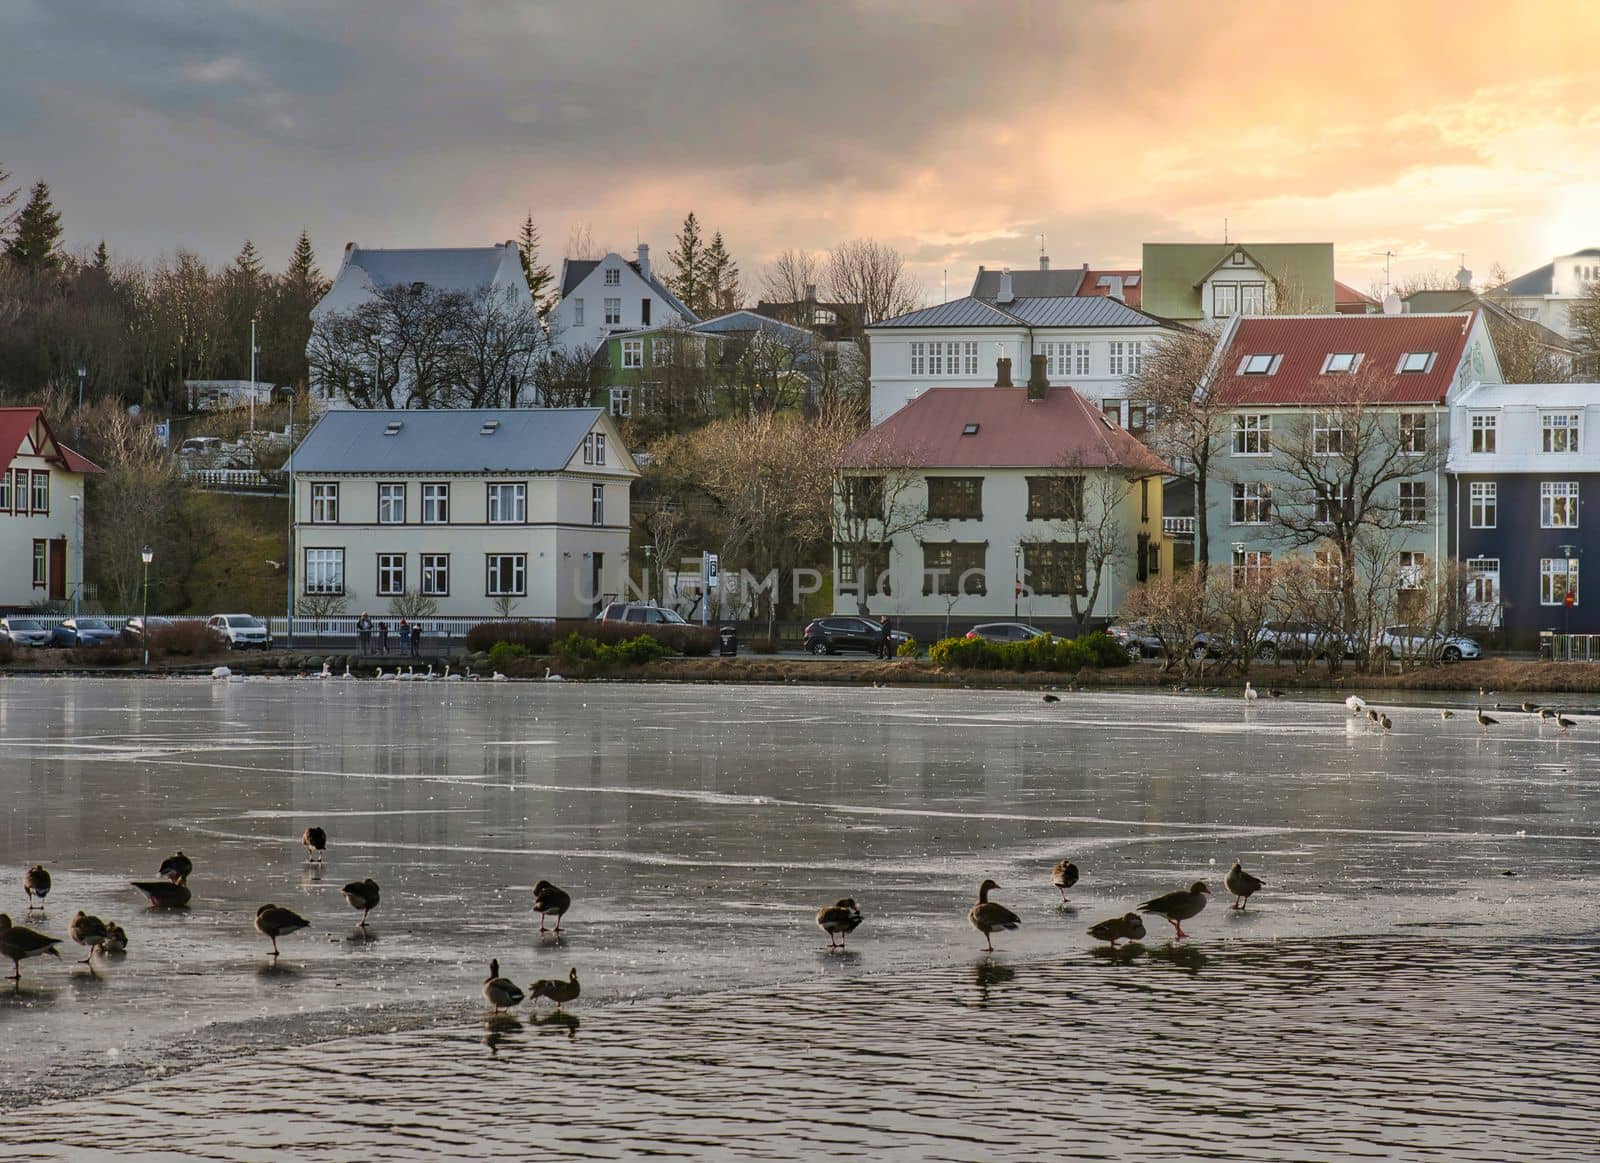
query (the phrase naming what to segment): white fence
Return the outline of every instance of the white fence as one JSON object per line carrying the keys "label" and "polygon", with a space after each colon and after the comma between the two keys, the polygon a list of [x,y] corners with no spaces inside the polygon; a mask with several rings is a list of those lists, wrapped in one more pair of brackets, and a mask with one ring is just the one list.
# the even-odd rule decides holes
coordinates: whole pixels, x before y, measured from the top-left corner
{"label": "white fence", "polygon": [[183,467],[180,475],[204,489],[224,490],[261,491],[287,494],[287,474],[279,472],[269,474],[253,469],[220,469]]}
{"label": "white fence", "polygon": [[1163,518],[1163,532],[1167,537],[1182,538],[1187,537],[1191,538],[1195,535],[1197,518],[1192,516],[1172,516]]}
{"label": "white fence", "polygon": [[[407,620],[409,625],[421,627],[424,644],[433,641],[444,643],[462,641],[473,626],[492,622],[529,623],[549,623],[553,619],[438,616]],[[355,640],[358,636],[356,625],[360,614],[316,618],[295,616],[292,636],[296,645],[324,640]],[[283,616],[263,618],[276,645],[285,645],[289,619]],[[13,616],[37,621],[52,630],[73,615],[67,614],[50,615],[19,612]],[[84,614],[84,618],[96,618],[119,631],[134,614],[114,615]],[[375,636],[380,620],[388,623],[393,641],[397,643],[399,618],[385,614],[372,617]],[[165,618],[172,623],[205,623],[208,617],[195,615],[176,615]]]}

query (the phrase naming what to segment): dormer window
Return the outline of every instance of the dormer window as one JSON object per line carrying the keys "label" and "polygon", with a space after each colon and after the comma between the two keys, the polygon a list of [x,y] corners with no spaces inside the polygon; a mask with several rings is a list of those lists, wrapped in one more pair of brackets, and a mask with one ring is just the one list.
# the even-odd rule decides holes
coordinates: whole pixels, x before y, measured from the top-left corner
{"label": "dormer window", "polygon": [[620,268],[607,268],[604,272],[604,285],[609,286],[616,286],[620,285]]}
{"label": "dormer window", "polygon": [[1240,368],[1240,375],[1272,375],[1281,363],[1282,356],[1277,354],[1247,354]]}
{"label": "dormer window", "polygon": [[1232,253],[1230,261],[1232,265],[1239,266],[1247,265],[1247,255],[1241,250],[1237,250]]}
{"label": "dormer window", "polygon": [[1322,374],[1352,374],[1359,368],[1362,358],[1361,353],[1330,353],[1325,359],[1322,369]]}
{"label": "dormer window", "polygon": [[1426,373],[1433,367],[1437,353],[1427,352],[1411,352],[1403,355],[1398,369],[1398,373]]}
{"label": "dormer window", "polygon": [[970,436],[978,434],[980,427],[979,423],[973,422],[964,425],[962,432],[962,436]]}

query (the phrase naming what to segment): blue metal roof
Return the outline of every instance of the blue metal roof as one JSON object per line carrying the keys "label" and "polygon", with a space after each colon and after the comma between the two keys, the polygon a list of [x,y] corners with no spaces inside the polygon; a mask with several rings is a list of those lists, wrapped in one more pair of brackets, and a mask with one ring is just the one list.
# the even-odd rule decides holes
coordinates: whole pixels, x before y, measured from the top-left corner
{"label": "blue metal roof", "polygon": [[[334,410],[324,414],[284,466],[297,472],[408,473],[554,472],[565,468],[604,410],[597,408],[526,409]],[[386,432],[391,425],[399,425],[391,435]],[[493,431],[483,431],[493,421]]]}

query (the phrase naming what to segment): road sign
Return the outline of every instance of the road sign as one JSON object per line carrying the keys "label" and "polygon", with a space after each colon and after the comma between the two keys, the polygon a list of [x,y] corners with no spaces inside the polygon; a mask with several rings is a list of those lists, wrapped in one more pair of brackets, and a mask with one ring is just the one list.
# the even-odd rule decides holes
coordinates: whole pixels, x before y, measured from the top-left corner
{"label": "road sign", "polygon": [[1568,590],[1564,597],[1563,602],[1565,607],[1570,608],[1575,605],[1575,594],[1570,590]]}
{"label": "road sign", "polygon": [[168,447],[170,444],[170,421],[156,421],[153,426],[155,438],[160,442],[163,447]]}

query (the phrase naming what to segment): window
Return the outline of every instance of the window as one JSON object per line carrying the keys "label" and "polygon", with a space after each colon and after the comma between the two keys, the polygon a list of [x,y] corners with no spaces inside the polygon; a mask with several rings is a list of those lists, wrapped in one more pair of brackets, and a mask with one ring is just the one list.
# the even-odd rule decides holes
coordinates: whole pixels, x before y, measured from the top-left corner
{"label": "window", "polygon": [[1140,345],[1124,341],[1112,341],[1109,345],[1109,374],[1117,376],[1136,374],[1138,370],[1139,356],[1136,350]]}
{"label": "window", "polygon": [[36,588],[45,588],[48,584],[48,541],[41,539],[35,539],[32,543],[32,585]]}
{"label": "window", "polygon": [[1426,413],[1408,412],[1399,414],[1400,451],[1410,454],[1420,454],[1428,451],[1428,417]]}
{"label": "window", "polygon": [[574,305],[573,312],[573,324],[580,327],[584,325],[584,300],[576,297],[573,301]]}
{"label": "window", "polygon": [[405,554],[377,554],[377,587],[376,592],[378,596],[396,596],[403,595],[405,591]]}
{"label": "window", "polygon": [[674,344],[671,338],[658,338],[651,340],[651,360],[653,365],[658,366],[668,365],[672,362]]}
{"label": "window", "polygon": [[592,435],[594,454],[594,464],[602,466],[606,464],[606,452],[605,435],[599,431]]}
{"label": "window", "polygon": [[14,483],[13,495],[16,514],[27,514],[29,505],[29,470],[19,469],[13,473]]}
{"label": "window", "polygon": [[1492,529],[1497,527],[1497,482],[1472,482],[1469,489],[1470,503],[1470,527],[1476,529]]}
{"label": "window", "polygon": [[924,594],[981,596],[987,593],[985,571],[986,543],[950,543],[924,543]]}
{"label": "window", "polygon": [[1488,624],[1491,612],[1482,607],[1493,607],[1499,600],[1500,559],[1479,558],[1466,561],[1468,573],[1468,598],[1470,603],[1479,609],[1470,612],[1471,620],[1476,624]]}
{"label": "window", "polygon": [[2,471],[0,475],[0,512],[9,512],[12,507],[12,498],[11,475],[9,471]]}
{"label": "window", "polygon": [[1328,524],[1342,523],[1348,525],[1354,522],[1354,513],[1352,501],[1343,485],[1318,485],[1315,505],[1315,519],[1317,523]]}
{"label": "window", "polygon": [[1542,605],[1563,605],[1569,592],[1572,596],[1574,606],[1578,603],[1579,584],[1578,571],[1579,563],[1577,558],[1547,558],[1540,561],[1540,599]]}
{"label": "window", "polygon": [[1236,548],[1233,552],[1232,575],[1233,589],[1239,589],[1262,584],[1270,578],[1272,558],[1271,551]]}
{"label": "window", "polygon": [[48,470],[34,470],[32,474],[31,487],[31,508],[34,515],[48,515],[50,508],[50,475]]}
{"label": "window", "polygon": [[449,483],[426,483],[421,486],[422,496],[422,522],[426,524],[447,524],[449,520]]}
{"label": "window", "polygon": [[1425,553],[1418,551],[1403,551],[1398,554],[1396,578],[1398,590],[1415,590],[1423,587],[1427,574],[1427,558]]}
{"label": "window", "polygon": [[1543,451],[1547,453],[1577,453],[1579,449],[1579,429],[1580,415],[1573,413],[1544,413],[1541,417],[1543,440]]}
{"label": "window", "polygon": [[910,344],[911,352],[910,374],[918,376],[978,376],[978,343],[974,342],[914,342]]}
{"label": "window", "polygon": [[404,483],[379,483],[378,488],[378,510],[377,519],[380,524],[405,524],[406,487]]}
{"label": "window", "polygon": [[641,325],[649,326],[651,320],[651,298],[641,298],[640,319]]}
{"label": "window", "polygon": [[622,321],[621,314],[621,299],[617,297],[606,297],[604,301],[604,321],[606,325],[620,325]]}
{"label": "window", "polygon": [[1238,286],[1234,283],[1215,283],[1213,287],[1213,316],[1217,318],[1226,318],[1235,315],[1238,311]]}
{"label": "window", "polygon": [[633,340],[623,340],[621,344],[622,352],[622,368],[627,369],[638,369],[643,367],[643,340],[635,339]]}
{"label": "window", "polygon": [[927,514],[930,519],[982,519],[982,493],[983,477],[929,477],[927,481],[928,499]]}
{"label": "window", "polygon": [[1345,449],[1345,432],[1340,416],[1320,413],[1313,416],[1313,454],[1331,456],[1342,455]]}
{"label": "window", "polygon": [[520,524],[526,522],[526,483],[492,483],[487,486],[487,519],[489,523],[502,524]]}
{"label": "window", "polygon": [[611,415],[619,417],[631,416],[632,389],[614,387],[609,390],[609,411]]}
{"label": "window", "polygon": [[840,546],[837,550],[837,579],[840,584],[854,586],[858,580],[858,574],[855,549]]}
{"label": "window", "polygon": [[1084,513],[1084,476],[1034,476],[1026,478],[1028,493],[1027,519],[1053,519],[1082,520]]}
{"label": "window", "polygon": [[847,519],[883,519],[885,509],[884,478],[878,476],[846,478],[842,483],[842,503]]}
{"label": "window", "polygon": [[1236,414],[1233,419],[1233,455],[1268,455],[1271,451],[1271,414]]}
{"label": "window", "polygon": [[486,559],[486,596],[526,596],[526,554],[487,554]]}
{"label": "window", "polygon": [[594,464],[593,438],[591,433],[585,436],[583,443],[583,463],[587,465]]}
{"label": "window", "polygon": [[1261,315],[1266,313],[1266,291],[1264,283],[1243,283],[1240,288],[1240,313],[1246,315]]}
{"label": "window", "polygon": [[604,272],[604,285],[609,286],[620,286],[620,268],[607,268]]}
{"label": "window", "polygon": [[1318,589],[1324,592],[1338,591],[1342,585],[1343,563],[1339,550],[1332,548],[1320,548],[1315,551],[1313,561],[1313,573],[1314,581]]}
{"label": "window", "polygon": [[313,482],[311,486],[311,524],[333,524],[338,522],[339,484],[330,482]]}
{"label": "window", "polygon": [[1136,433],[1140,433],[1146,431],[1148,413],[1146,404],[1129,404],[1129,414],[1128,431]]}
{"label": "window", "polygon": [[1102,405],[1102,415],[1107,424],[1114,428],[1121,427],[1121,400],[1103,400]]}
{"label": "window", "polygon": [[1142,368],[1142,362],[1144,345],[1142,341],[1133,341],[1128,344],[1129,350],[1129,363],[1128,374],[1135,376],[1140,375]]}
{"label": "window", "polygon": [[604,522],[604,485],[595,483],[592,487],[591,500],[591,524],[595,526],[602,526]]}
{"label": "window", "polygon": [[1232,524],[1266,524],[1270,518],[1271,498],[1271,485],[1263,482],[1241,482],[1233,485]]}
{"label": "window", "polygon": [[1325,359],[1322,369],[1322,374],[1353,374],[1359,367],[1362,356],[1358,353],[1330,353]]}
{"label": "window", "polygon": [[923,342],[912,342],[910,346],[910,374],[914,376],[926,375],[926,349],[927,345]]}
{"label": "window", "polygon": [[1043,595],[1087,594],[1087,546],[1081,542],[1043,542],[1023,544],[1024,583],[1032,593]]}
{"label": "window", "polygon": [[1544,481],[1540,485],[1541,507],[1541,528],[1577,528],[1579,524],[1578,506],[1579,502],[1579,483],[1575,481]]}
{"label": "window", "polygon": [[1053,380],[1067,377],[1070,373],[1069,369],[1073,344],[1069,342],[1045,342],[1040,345],[1042,353],[1046,358],[1046,375]]}
{"label": "window", "polygon": [[1426,482],[1401,481],[1399,485],[1399,517],[1402,524],[1421,524],[1426,520],[1427,514]]}
{"label": "window", "polygon": [[1245,357],[1240,369],[1240,374],[1247,375],[1268,375],[1272,373],[1276,361],[1278,357],[1272,354],[1250,354]]}
{"label": "window", "polygon": [[1403,355],[1398,369],[1398,373],[1424,373],[1430,370],[1433,365],[1436,353],[1422,352],[1411,352]]}
{"label": "window", "polygon": [[1230,257],[1231,265],[1240,266],[1246,265],[1248,259],[1242,250],[1235,250]]}
{"label": "window", "polygon": [[1471,453],[1493,454],[1496,450],[1497,422],[1498,417],[1494,414],[1474,414],[1471,419]]}
{"label": "window", "polygon": [[421,594],[431,596],[448,596],[450,588],[450,559],[448,554],[422,554],[421,559]]}
{"label": "window", "polygon": [[304,592],[309,595],[341,595],[344,591],[344,550],[337,548],[309,548],[305,550]]}

